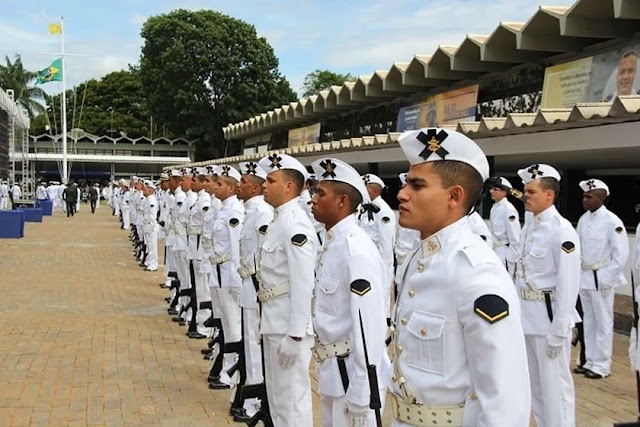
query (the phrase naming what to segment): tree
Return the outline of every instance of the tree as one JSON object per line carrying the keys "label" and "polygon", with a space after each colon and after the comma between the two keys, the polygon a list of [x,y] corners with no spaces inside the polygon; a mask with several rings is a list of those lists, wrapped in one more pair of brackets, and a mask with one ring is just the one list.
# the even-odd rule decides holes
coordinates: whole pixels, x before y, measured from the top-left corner
{"label": "tree", "polygon": [[345,74],[341,74],[326,70],[320,70],[318,69],[306,75],[303,84],[303,97],[307,97],[318,94],[320,91],[329,89],[333,86],[341,86],[347,81],[355,81],[356,79],[349,73]]}
{"label": "tree", "polygon": [[140,61],[140,70],[143,87],[147,95],[151,116],[164,122],[171,131],[188,139],[196,140],[196,159],[200,160],[224,155],[226,150],[222,128],[228,124],[237,122],[294,100],[296,96],[278,70],[278,61],[266,39],[257,35],[254,27],[240,20],[209,10],[195,11],[177,10],[167,14],[150,17],[144,24],[141,34],[144,40]]}
{"label": "tree", "polygon": [[[135,138],[145,136],[150,136],[150,118],[145,94],[143,92],[138,70],[130,67],[130,70],[113,72],[98,80],[93,79],[82,83],[67,92],[67,129],[81,128],[87,132],[96,135],[120,136],[120,132],[124,132],[127,136]],[[31,133],[36,135],[46,132],[46,125],[50,126],[51,131],[56,134],[62,132],[60,95],[46,97],[47,110],[32,121]],[[154,124],[153,137],[163,136],[162,132],[158,133],[158,125]]]}
{"label": "tree", "polygon": [[34,116],[44,111],[44,107],[41,102],[44,97],[44,92],[41,88],[33,86],[37,78],[38,72],[30,71],[24,69],[20,55],[16,55],[13,64],[7,55],[5,58],[5,65],[0,65],[0,86],[4,89],[12,89],[14,92],[14,99],[16,103],[25,109],[30,119],[34,119]]}

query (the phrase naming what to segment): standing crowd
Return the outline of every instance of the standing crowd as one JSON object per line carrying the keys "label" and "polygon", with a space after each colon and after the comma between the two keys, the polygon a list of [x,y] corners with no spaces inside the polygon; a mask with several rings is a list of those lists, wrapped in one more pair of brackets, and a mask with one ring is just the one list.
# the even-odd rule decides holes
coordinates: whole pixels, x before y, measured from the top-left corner
{"label": "standing crowd", "polygon": [[[133,177],[112,183],[107,199],[122,228],[129,231],[141,268],[158,271],[158,240],[163,241],[168,310],[189,338],[208,340],[202,351],[209,364],[209,388],[232,391],[230,411],[235,421],[280,426],[313,426],[309,366],[312,356],[317,364],[322,426],[379,426],[386,400],[390,401],[394,426],[528,426],[532,416],[538,427],[575,426],[575,394],[570,364],[571,340],[580,342],[582,353],[573,372],[595,381],[611,374],[614,289],[627,284],[623,271],[630,249],[622,221],[604,206],[610,194],[605,182],[591,178],[580,183],[585,211],[576,229],[555,208],[562,176],[551,165],[535,164],[518,171],[525,192],[516,191],[504,177],[490,177],[487,157],[472,140],[456,132],[433,127],[402,133],[398,141],[411,167],[402,175],[397,217],[381,196],[385,183],[375,174],[360,175],[352,166],[336,158],[323,158],[311,163],[312,172],[290,155],[273,153],[257,162],[169,170],[156,182]],[[493,200],[488,227],[476,211],[486,189]],[[524,226],[508,195],[525,204]],[[633,340],[629,351],[634,367],[640,355]]]}

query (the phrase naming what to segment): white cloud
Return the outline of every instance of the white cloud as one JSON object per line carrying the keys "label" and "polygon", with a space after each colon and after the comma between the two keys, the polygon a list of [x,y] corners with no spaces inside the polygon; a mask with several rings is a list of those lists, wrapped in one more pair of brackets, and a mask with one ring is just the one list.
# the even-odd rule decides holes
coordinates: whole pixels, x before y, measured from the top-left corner
{"label": "white cloud", "polygon": [[147,17],[140,14],[136,14],[132,17],[131,22],[133,24],[139,26],[141,26],[146,22],[147,18]]}

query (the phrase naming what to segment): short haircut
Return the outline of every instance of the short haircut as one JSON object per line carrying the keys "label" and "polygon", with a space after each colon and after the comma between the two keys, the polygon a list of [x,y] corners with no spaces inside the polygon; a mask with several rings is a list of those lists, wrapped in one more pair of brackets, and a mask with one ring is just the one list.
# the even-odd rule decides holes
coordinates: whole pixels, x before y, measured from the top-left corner
{"label": "short haircut", "polygon": [[630,50],[628,51],[627,51],[622,55],[621,59],[625,59],[628,57],[633,56],[638,57],[638,52],[635,50]]}
{"label": "short haircut", "polygon": [[470,211],[473,206],[477,203],[481,195],[483,188],[483,181],[479,172],[474,168],[466,163],[455,161],[446,161],[439,161],[431,162],[433,172],[441,178],[443,188],[450,188],[456,185],[460,185],[463,189],[465,194],[465,199],[464,204],[466,211]]}
{"label": "short haircut", "polygon": [[350,206],[351,212],[355,212],[358,208],[358,207],[362,202],[362,196],[360,192],[355,188],[351,185],[343,182],[335,181],[330,181],[322,181],[331,184],[333,191],[338,195],[345,195],[348,197]]}
{"label": "short haircut", "polygon": [[231,186],[233,186],[237,185],[238,181],[234,178],[226,175],[222,175],[218,178],[223,181],[228,185]]}
{"label": "short haircut", "polygon": [[244,176],[252,183],[255,185],[262,186],[262,185],[265,181],[265,179],[259,176],[252,174],[245,174]]}
{"label": "short haircut", "polygon": [[195,178],[201,183],[205,181],[206,175],[194,175],[194,179]]}
{"label": "short haircut", "polygon": [[550,177],[543,177],[539,178],[540,182],[539,185],[542,190],[552,190],[554,193],[554,203],[556,202],[559,196],[560,192],[560,182],[556,178]]}
{"label": "short haircut", "polygon": [[595,189],[590,191],[591,193],[602,201],[605,201],[608,196],[607,193],[607,191],[603,189]]}
{"label": "short haircut", "polygon": [[304,186],[305,179],[302,173],[296,170],[292,169],[281,169],[287,180],[292,181],[296,188],[296,192],[299,194],[302,190]]}

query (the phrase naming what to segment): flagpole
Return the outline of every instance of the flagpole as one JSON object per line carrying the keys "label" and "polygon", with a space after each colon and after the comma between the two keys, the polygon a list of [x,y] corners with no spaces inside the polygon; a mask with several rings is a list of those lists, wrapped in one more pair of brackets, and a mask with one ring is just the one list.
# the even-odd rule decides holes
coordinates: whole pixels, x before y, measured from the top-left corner
{"label": "flagpole", "polygon": [[63,159],[62,182],[66,185],[68,181],[67,146],[67,132],[66,109],[66,85],[65,78],[66,80],[64,45],[64,36],[65,34],[63,24],[63,17],[60,18],[61,36],[61,44],[62,42],[61,51],[62,55],[61,59],[62,87],[62,141]]}

